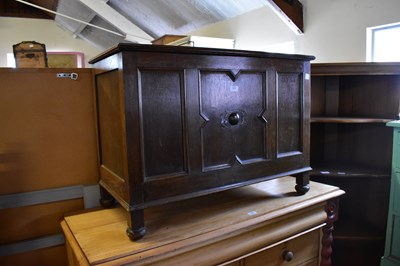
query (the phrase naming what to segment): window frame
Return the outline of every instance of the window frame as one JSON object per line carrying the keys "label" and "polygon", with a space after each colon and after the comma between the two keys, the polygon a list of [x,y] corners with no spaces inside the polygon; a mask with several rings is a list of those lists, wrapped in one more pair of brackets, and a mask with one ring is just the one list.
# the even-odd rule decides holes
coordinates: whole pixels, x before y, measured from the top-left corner
{"label": "window frame", "polygon": [[400,29],[400,22],[396,23],[395,23],[372,27],[367,28],[367,52],[366,61],[368,62],[379,62],[377,61],[376,61],[375,48],[376,33],[380,31],[398,28]]}

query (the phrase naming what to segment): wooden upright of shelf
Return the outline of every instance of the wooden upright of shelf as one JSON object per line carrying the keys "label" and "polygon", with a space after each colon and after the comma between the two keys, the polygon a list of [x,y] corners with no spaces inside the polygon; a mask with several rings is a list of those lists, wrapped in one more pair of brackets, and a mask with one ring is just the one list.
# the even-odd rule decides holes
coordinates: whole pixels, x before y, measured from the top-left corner
{"label": "wooden upright of shelf", "polygon": [[393,153],[392,168],[391,185],[390,198],[387,227],[385,249],[384,256],[382,257],[381,266],[393,266],[400,265],[400,155],[400,121],[399,120],[393,121],[386,125],[393,128]]}
{"label": "wooden upright of shelf", "polygon": [[338,265],[378,265],[383,252],[387,216],[391,169],[392,131],[384,125],[388,122],[395,119],[399,112],[400,88],[400,63],[335,63],[331,64],[312,64],[311,106],[311,165],[313,169],[310,179],[338,186],[345,190],[346,194],[341,201],[340,220],[335,228],[333,264]]}

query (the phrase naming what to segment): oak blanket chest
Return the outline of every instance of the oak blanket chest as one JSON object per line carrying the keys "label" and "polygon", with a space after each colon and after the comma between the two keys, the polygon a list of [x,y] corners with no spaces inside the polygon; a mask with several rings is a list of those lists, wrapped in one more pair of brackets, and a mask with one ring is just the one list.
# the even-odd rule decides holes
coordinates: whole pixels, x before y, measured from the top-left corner
{"label": "oak blanket chest", "polygon": [[302,195],[308,191],[310,100],[310,61],[312,56],[278,54],[250,51],[152,45],[128,44],[120,44],[91,60],[96,70],[95,78],[100,156],[100,179],[103,206],[115,199],[129,212],[127,234],[134,241],[145,235],[144,209],[152,206],[199,196],[284,176],[296,175],[296,191]]}

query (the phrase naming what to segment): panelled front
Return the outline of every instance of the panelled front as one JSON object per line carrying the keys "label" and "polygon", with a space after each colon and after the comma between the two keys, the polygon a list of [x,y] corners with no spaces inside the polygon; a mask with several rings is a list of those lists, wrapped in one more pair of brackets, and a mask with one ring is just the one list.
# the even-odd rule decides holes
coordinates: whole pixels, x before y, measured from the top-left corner
{"label": "panelled front", "polygon": [[[133,72],[137,73],[137,80],[124,81],[130,84],[137,83],[137,87],[125,88],[137,90],[141,137],[140,148],[142,171],[145,191],[144,200],[157,200],[160,196],[159,190],[164,190],[163,195],[173,196],[209,189],[213,186],[224,186],[258,177],[266,177],[270,175],[278,175],[283,172],[298,171],[307,166],[303,159],[308,156],[303,154],[303,130],[308,130],[303,125],[304,120],[303,105],[303,62],[296,62],[280,67],[274,60],[268,59],[247,58],[244,65],[243,59],[227,57],[217,59],[211,64],[206,56],[190,57],[186,55],[156,55],[148,54],[149,58],[158,57],[157,63],[149,63],[149,59],[143,56],[138,58]],[[171,61],[187,62],[183,67],[171,66]]]}

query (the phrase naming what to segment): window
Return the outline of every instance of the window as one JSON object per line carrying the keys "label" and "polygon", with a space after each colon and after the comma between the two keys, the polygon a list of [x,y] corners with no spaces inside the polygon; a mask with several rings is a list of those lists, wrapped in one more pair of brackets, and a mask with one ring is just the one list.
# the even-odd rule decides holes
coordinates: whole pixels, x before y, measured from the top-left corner
{"label": "window", "polygon": [[10,67],[15,68],[16,66],[14,55],[13,53],[7,53],[6,56],[7,63],[7,67]]}
{"label": "window", "polygon": [[396,23],[394,24],[384,25],[376,27],[367,28],[367,61],[372,62],[389,62],[400,61],[400,23]]}

